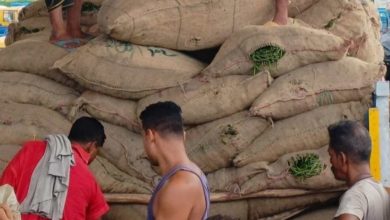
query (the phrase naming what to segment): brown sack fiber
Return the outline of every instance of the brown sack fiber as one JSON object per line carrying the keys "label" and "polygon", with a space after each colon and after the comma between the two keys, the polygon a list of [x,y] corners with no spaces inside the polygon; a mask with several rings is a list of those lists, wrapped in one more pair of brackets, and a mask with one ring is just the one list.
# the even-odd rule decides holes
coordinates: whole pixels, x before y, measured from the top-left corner
{"label": "brown sack fiber", "polygon": [[119,40],[127,41],[142,45],[149,45],[181,50],[196,50],[214,47],[223,43],[229,35],[247,25],[260,25],[272,20],[275,11],[274,4],[274,0],[238,0],[234,1],[218,0],[164,0],[160,1],[148,0],[106,0],[103,4],[98,17],[98,22],[103,32]]}
{"label": "brown sack fiber", "polygon": [[261,198],[257,199],[249,200],[248,205],[248,210],[249,208],[248,214],[250,220],[255,220],[267,217],[271,217],[278,214],[283,213],[290,210],[302,209],[310,207],[310,206],[319,205],[338,198],[340,196],[340,192],[335,192],[333,193],[321,193],[309,195],[281,198],[266,198],[268,199]]}
{"label": "brown sack fiber", "polygon": [[352,101],[358,101],[367,96],[370,96],[372,91],[374,90],[375,82],[381,79],[384,75],[386,69],[384,65],[373,64],[367,63],[356,58],[347,57],[340,60],[308,65],[277,78],[267,90],[259,96],[253,104],[250,110],[251,114],[264,117],[271,117],[275,119],[286,118],[325,105],[341,103]]}
{"label": "brown sack fiber", "polygon": [[139,179],[149,184],[154,184],[159,178],[157,173],[153,169],[144,152],[143,144],[143,140],[141,136],[130,131],[122,127],[117,126],[106,123],[103,123],[105,130],[107,138],[105,142],[104,147],[100,149],[99,154],[117,167],[124,172],[131,176]]}
{"label": "brown sack fiber", "polygon": [[13,158],[21,148],[21,146],[20,145],[2,144],[0,146],[0,177],[1,175],[8,164]]}
{"label": "brown sack fiber", "polygon": [[127,193],[146,194],[150,194],[152,191],[152,186],[133,177],[119,170],[112,164],[107,160],[103,158],[98,156],[89,166],[101,188],[103,192],[108,193]]}
{"label": "brown sack fiber", "polygon": [[195,127],[186,131],[186,149],[190,159],[198,165],[204,172],[208,173],[221,168],[230,166],[233,158],[244,149],[269,126],[269,123],[264,119],[257,117],[250,117],[249,112],[246,111],[240,112],[228,117]]}
{"label": "brown sack fiber", "polygon": [[54,62],[66,55],[67,51],[50,43],[47,41],[27,39],[25,40],[19,41],[1,50],[0,51],[0,71],[16,71],[30,73],[42,76],[47,78],[52,79],[62,84],[67,85],[71,87],[76,87],[77,85],[74,81],[70,79],[58,71],[52,70],[50,69]]}
{"label": "brown sack fiber", "polygon": [[235,74],[253,74],[258,72],[254,70],[254,63],[250,57],[251,54],[260,49],[264,50],[270,46],[276,47],[284,51],[280,58],[272,61],[273,63],[262,65],[258,68],[269,70],[272,76],[276,77],[308,64],[334,60],[338,60],[344,57],[349,47],[349,42],[346,41],[328,32],[300,26],[301,25],[286,25],[282,26],[276,25],[267,25],[265,26],[248,26],[230,36],[224,43],[211,64],[207,68],[202,71],[203,74],[211,76],[221,76]]}
{"label": "brown sack fiber", "polygon": [[302,13],[313,5],[319,1],[320,0],[290,0],[288,8],[288,11],[289,17],[293,17],[293,18]]}
{"label": "brown sack fiber", "polygon": [[181,83],[185,82],[197,74],[204,68],[205,65],[194,59],[179,52],[161,48],[139,46],[110,39],[104,36],[102,36],[91,41],[87,44],[81,47],[75,52],[69,54],[55,63],[54,67],[59,69],[67,75],[89,89],[110,95],[116,97],[137,99],[149,94],[155,93],[158,90],[176,86]]}
{"label": "brown sack fiber", "polygon": [[235,75],[219,78],[197,78],[180,86],[168,89],[140,100],[137,109],[137,114],[140,115],[143,110],[149,105],[161,101],[172,101],[179,105],[182,109],[184,122],[186,124],[199,124],[221,118],[243,110],[249,107],[253,102],[268,86],[272,80],[267,72],[262,73],[252,77],[244,75]]}
{"label": "brown sack fiber", "polygon": [[18,103],[40,105],[59,112],[63,114],[67,114],[74,100],[78,97],[79,93],[72,89],[49,79],[41,77],[36,75],[18,72],[0,72],[0,101],[7,102],[14,102]]}
{"label": "brown sack fiber", "polygon": [[[271,189],[305,189],[312,190],[333,189],[344,186],[344,182],[336,181],[331,170],[331,166],[329,160],[328,149],[327,145],[317,150],[309,150],[291,153],[284,155],[273,163],[271,163],[264,161],[252,163],[240,168],[234,168],[222,169],[208,175],[207,177],[210,185],[210,189],[214,192],[227,192],[243,194],[249,194]],[[297,160],[302,156],[307,158],[308,155],[314,155],[318,156],[318,160],[313,160],[312,169],[317,171],[309,174],[306,169],[307,176],[300,176],[292,172],[290,169]]]}
{"label": "brown sack fiber", "polygon": [[352,120],[363,120],[364,116],[368,109],[368,106],[359,102],[348,102],[350,103],[337,104],[325,106],[276,122],[273,127],[269,128],[261,135],[244,151],[234,158],[234,164],[239,167],[258,161],[274,161],[284,154],[305,150],[314,149],[328,144],[328,137],[327,128],[329,125],[345,119]]}
{"label": "brown sack fiber", "polygon": [[0,103],[0,144],[15,144],[20,145],[29,140],[42,139],[47,135],[52,134],[68,134],[71,127],[71,123],[65,119],[62,115],[52,110],[39,106],[27,104],[7,103]]}
{"label": "brown sack fiber", "polygon": [[368,62],[379,63],[383,60],[383,51],[379,39],[374,39],[375,31],[372,27],[372,19],[365,8],[374,6],[371,2],[369,3],[359,0],[320,0],[319,2],[295,18],[301,20],[315,28],[324,29],[346,40],[350,40],[352,44],[349,50],[349,55],[353,56]]}
{"label": "brown sack fiber", "polygon": [[130,130],[139,132],[140,128],[138,124],[137,114],[136,113],[137,103],[133,101],[129,100],[120,99],[112,97],[102,94],[91,91],[86,91],[78,98],[73,102],[71,110],[68,116],[69,120],[73,121],[78,115],[79,111],[84,111],[96,118],[112,124],[122,126],[127,128]]}

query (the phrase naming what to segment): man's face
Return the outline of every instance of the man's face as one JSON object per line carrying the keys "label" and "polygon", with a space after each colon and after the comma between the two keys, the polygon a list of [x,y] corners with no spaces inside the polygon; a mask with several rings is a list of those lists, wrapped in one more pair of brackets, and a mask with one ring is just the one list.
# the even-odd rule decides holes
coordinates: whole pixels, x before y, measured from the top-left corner
{"label": "man's face", "polygon": [[329,147],[328,150],[328,152],[330,156],[331,169],[334,175],[337,180],[346,180],[347,178],[347,171],[346,166],[345,159],[343,159],[342,153],[336,153],[336,152],[333,148]]}

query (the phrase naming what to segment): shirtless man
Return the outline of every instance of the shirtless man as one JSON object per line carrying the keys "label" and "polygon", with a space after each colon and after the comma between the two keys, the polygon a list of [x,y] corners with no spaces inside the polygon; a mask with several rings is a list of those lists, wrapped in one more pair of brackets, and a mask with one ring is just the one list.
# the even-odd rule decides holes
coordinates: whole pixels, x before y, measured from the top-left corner
{"label": "shirtless man", "polygon": [[149,106],[141,113],[140,118],[142,122],[144,137],[144,148],[149,159],[153,165],[158,165],[161,171],[163,177],[153,193],[148,206],[148,220],[158,219],[159,220],[181,220],[186,219],[195,220],[206,219],[210,205],[209,191],[206,178],[202,172],[188,157],[185,150],[185,135],[181,113],[181,108],[172,102],[159,102]]}

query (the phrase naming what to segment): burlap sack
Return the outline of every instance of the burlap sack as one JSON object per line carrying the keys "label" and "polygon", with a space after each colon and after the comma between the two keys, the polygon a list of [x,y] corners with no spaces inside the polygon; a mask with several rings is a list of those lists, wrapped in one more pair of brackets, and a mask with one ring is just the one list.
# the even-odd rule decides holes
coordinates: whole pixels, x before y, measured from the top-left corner
{"label": "burlap sack", "polygon": [[[47,28],[35,29],[28,30],[30,29],[25,29],[18,24],[20,23],[11,23],[8,27],[8,31],[7,35],[5,39],[5,46],[9,46],[15,42],[27,39],[41,41],[46,41],[50,38],[51,32],[52,31],[51,27]],[[31,19],[26,19],[29,20]]]}
{"label": "burlap sack", "polygon": [[286,25],[282,26],[274,25],[267,25],[265,26],[248,26],[230,36],[224,43],[211,64],[207,68],[202,71],[203,74],[211,76],[221,76],[235,74],[253,74],[254,62],[250,59],[250,55],[260,48],[264,48],[268,46],[275,46],[281,49],[285,52],[281,58],[271,65],[260,67],[263,69],[268,69],[273,77],[276,77],[308,64],[334,60],[338,60],[344,57],[349,47],[349,43],[338,37],[325,31],[317,30],[310,28],[302,27],[298,25]]}
{"label": "burlap sack", "polygon": [[19,41],[1,50],[0,51],[0,71],[17,71],[35,74],[54,80],[68,86],[73,87],[77,85],[74,81],[70,79],[58,71],[52,70],[50,68],[54,63],[56,61],[66,55],[67,51],[50,43],[47,41],[34,40],[30,39]]}
{"label": "burlap sack", "polygon": [[79,48],[76,52],[69,54],[54,64],[54,66],[89,89],[121,98],[131,98],[136,99],[155,92],[161,89],[172,87],[187,81],[191,78],[196,75],[204,68],[204,64],[179,52],[161,48],[139,46],[110,39],[104,36],[102,36]]}
{"label": "burlap sack", "polygon": [[304,220],[323,219],[333,219],[339,206],[333,204],[332,205],[328,205],[320,207],[318,207],[314,209],[306,211],[293,218],[295,220]]}
{"label": "burlap sack", "polygon": [[351,103],[336,104],[327,106],[323,106],[308,112],[304,113],[276,122],[273,127],[268,128],[264,133],[254,140],[252,144],[244,151],[234,158],[234,164],[239,167],[258,161],[274,161],[284,154],[305,150],[314,149],[328,144],[328,138],[327,127],[332,124],[341,120],[363,120],[364,116],[368,109],[368,106],[359,102],[349,102]]}
{"label": "burlap sack", "polygon": [[8,164],[13,158],[21,148],[21,146],[20,145],[2,144],[0,146],[0,177],[1,175]]}
{"label": "burlap sack", "polygon": [[103,217],[103,220],[144,220],[146,219],[147,207],[146,205],[130,204],[117,204],[113,203],[115,204],[110,204],[110,209],[108,213]]}
{"label": "burlap sack", "polygon": [[67,114],[73,102],[79,95],[79,93],[70,88],[48,79],[36,75],[18,72],[0,72],[0,101],[5,102],[12,102],[28,104],[40,105],[59,112],[63,114]]}
{"label": "burlap sack", "polygon": [[150,194],[152,191],[152,186],[133,177],[119,170],[112,164],[107,160],[103,158],[98,156],[89,166],[101,188],[103,192],[108,193],[127,193],[146,194]]}
{"label": "burlap sack", "polygon": [[262,73],[252,77],[243,75],[235,75],[218,78],[196,78],[189,82],[179,86],[165,90],[159,93],[147,97],[140,100],[137,109],[137,113],[139,116],[145,108],[151,104],[161,101],[172,101],[179,105],[182,109],[184,122],[186,124],[199,124],[227,116],[245,109],[266,89],[272,80],[267,72]]}
{"label": "burlap sack", "polygon": [[[325,146],[317,150],[310,150],[291,153],[282,156],[278,160],[271,164],[266,161],[260,162],[256,162],[240,168],[234,168],[222,169],[208,175],[207,177],[209,181],[210,189],[214,192],[227,192],[243,194],[249,194],[271,189],[305,189],[312,190],[333,189],[342,187],[344,183],[336,180],[330,168],[331,168],[330,159],[327,151],[329,147]],[[290,171],[290,167],[292,166],[294,160],[301,156],[307,156],[308,154],[317,155],[319,158],[319,163],[316,163],[316,169],[321,167],[316,175],[306,178],[295,177]]]}
{"label": "burlap sack", "polygon": [[300,209],[307,208],[311,206],[322,204],[334,199],[336,199],[340,196],[340,192],[333,193],[321,193],[309,195],[281,198],[269,198],[265,199],[261,198],[257,199],[249,200],[248,205],[248,215],[250,220],[255,220],[260,219],[266,217],[271,217],[274,215],[285,212],[291,210],[295,210]]}
{"label": "burlap sack", "polygon": [[62,115],[52,110],[39,106],[27,104],[7,103],[0,103],[0,144],[13,144],[20,145],[29,140],[42,139],[47,135],[52,134],[68,134],[71,126],[71,123],[65,119]]}
{"label": "burlap sack", "polygon": [[20,11],[18,17],[18,21],[22,21],[29,18],[33,17],[42,16],[48,16],[49,14],[44,0],[39,0],[32,2],[27,6],[23,7]]}
{"label": "burlap sack", "polygon": [[158,175],[152,168],[150,162],[146,158],[143,147],[143,141],[142,137],[138,134],[131,132],[124,128],[106,123],[103,122],[104,127],[107,138],[105,142],[104,147],[100,149],[99,154],[117,167],[124,172],[131,176],[139,179],[149,184],[153,184],[158,181]]}
{"label": "burlap sack", "polygon": [[251,114],[264,117],[271,117],[277,119],[289,117],[325,105],[341,103],[352,101],[358,101],[367,96],[370,96],[372,91],[374,90],[375,82],[381,79],[385,74],[386,69],[384,65],[373,64],[367,63],[356,58],[347,57],[340,60],[308,65],[277,78],[267,90],[259,96],[253,104],[250,110]]}
{"label": "burlap sack", "polygon": [[293,18],[302,13],[307,9],[311,7],[311,6],[315,4],[320,0],[290,0],[288,8],[289,17],[293,17]]}
{"label": "burlap sack", "polygon": [[[313,26],[314,28],[325,29],[342,38],[351,41],[352,44],[349,50],[349,55],[356,57],[368,62],[379,63],[383,60],[383,50],[381,44],[377,39],[373,39],[375,34],[371,24],[373,21],[372,16],[368,15],[365,8],[376,7],[364,0],[320,0],[319,2],[298,16],[295,17]],[[374,16],[378,16],[376,12]]]}
{"label": "burlap sack", "polygon": [[202,170],[202,171],[207,173],[230,165],[233,158],[244,149],[269,126],[268,122],[261,118],[255,117],[250,117],[248,111],[240,112],[228,117],[195,127],[186,131],[186,150],[191,160],[197,164]]}
{"label": "burlap sack", "polygon": [[223,43],[229,35],[247,25],[263,24],[273,19],[274,11],[274,0],[262,0],[261,2],[254,0],[241,0],[235,1],[213,0],[186,0],[182,1],[166,0],[157,2],[153,0],[107,0],[103,4],[98,17],[98,22],[102,30],[107,34],[116,39],[131,42],[142,45],[150,45],[181,50],[196,50],[214,47]]}
{"label": "burlap sack", "polygon": [[242,200],[238,201],[230,201],[224,202],[212,203],[210,208],[208,220],[244,220],[248,219],[248,201],[246,200]]}
{"label": "burlap sack", "polygon": [[68,115],[69,120],[72,121],[77,117],[80,111],[84,111],[96,118],[107,122],[116,125],[122,126],[127,128],[133,131],[139,132],[140,128],[137,117],[136,112],[137,103],[129,100],[124,100],[108,96],[91,91],[86,91],[76,100],[73,103],[71,110]]}
{"label": "burlap sack", "polygon": [[357,51],[355,56],[360,59],[373,63],[382,63],[384,59],[384,50],[382,45],[380,41],[381,34],[380,33],[380,26],[379,15],[377,12],[377,8],[374,3],[366,0],[362,0],[362,4],[367,15],[366,19],[368,20],[368,31],[366,36],[362,39],[365,40]]}

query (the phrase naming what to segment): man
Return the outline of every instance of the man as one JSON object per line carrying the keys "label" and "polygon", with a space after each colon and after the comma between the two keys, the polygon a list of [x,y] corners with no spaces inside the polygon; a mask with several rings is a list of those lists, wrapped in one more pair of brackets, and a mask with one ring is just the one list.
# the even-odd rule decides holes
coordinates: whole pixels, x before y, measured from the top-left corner
{"label": "man", "polygon": [[[83,117],[75,121],[71,128],[68,138],[72,156],[74,160],[73,166],[70,166],[67,194],[65,198],[63,211],[62,220],[97,220],[109,210],[108,206],[104,199],[103,195],[93,175],[88,168],[88,164],[93,161],[96,156],[98,146],[102,147],[105,140],[104,128],[100,122],[93,118]],[[39,170],[38,168],[46,155],[46,151],[49,144],[45,141],[31,141],[24,144],[23,147],[10,162],[4,171],[0,180],[0,185],[7,184],[13,186],[18,200],[23,206],[24,200],[31,196],[30,191],[31,183],[34,179],[42,180],[42,177],[34,177]],[[22,220],[32,220],[47,219],[37,214],[22,214]],[[35,199],[42,196],[36,192],[31,199]],[[46,166],[41,168],[46,169]]]}
{"label": "man", "polygon": [[[81,13],[82,4],[82,0],[45,0],[45,2],[49,12],[50,21],[52,26],[52,33],[50,38],[50,42],[56,45],[64,48],[69,49],[75,48],[81,46],[80,39],[85,39],[86,35],[82,33],[80,25]],[[67,19],[66,24],[63,17],[63,9],[67,9]]]}
{"label": "man", "polygon": [[181,108],[172,102],[160,102],[149,106],[140,114],[144,133],[144,148],[149,159],[153,165],[158,165],[163,176],[162,179],[154,191],[148,206],[148,219],[168,220],[181,220],[186,219],[195,220],[206,219],[207,217],[210,204],[209,191],[205,176],[199,168],[194,163],[190,161],[186,153],[184,143],[185,139],[185,135],[181,113]]}
{"label": "man", "polygon": [[13,214],[11,210],[8,206],[7,204],[0,204],[0,220],[15,220],[13,216]]}
{"label": "man", "polygon": [[341,198],[339,207],[335,215],[335,219],[342,220],[386,220],[390,219],[390,199],[384,187],[379,183],[374,180],[370,174],[370,170],[369,163],[371,151],[371,142],[369,134],[366,128],[358,122],[348,121],[342,121],[328,127],[328,132],[330,137],[329,152],[332,171],[336,179],[346,181],[349,188]]}

